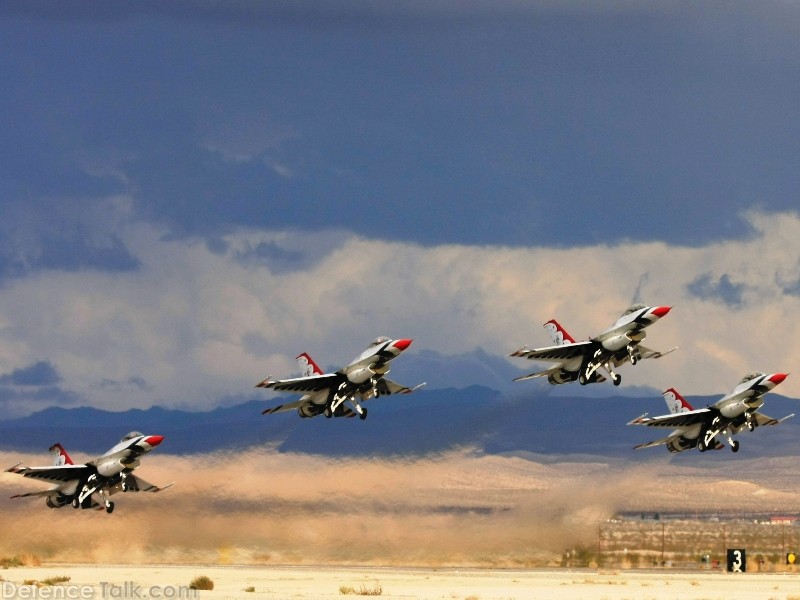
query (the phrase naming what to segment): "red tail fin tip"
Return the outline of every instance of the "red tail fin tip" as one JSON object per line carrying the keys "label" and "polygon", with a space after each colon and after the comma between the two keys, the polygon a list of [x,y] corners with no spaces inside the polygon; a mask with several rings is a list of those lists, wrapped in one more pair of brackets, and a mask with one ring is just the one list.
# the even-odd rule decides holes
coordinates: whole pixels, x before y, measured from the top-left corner
{"label": "red tail fin tip", "polygon": [[564,345],[574,343],[576,342],[570,335],[555,319],[552,319],[543,325],[550,335],[555,345]]}
{"label": "red tail fin tip", "polygon": [[66,451],[60,443],[57,443],[51,446],[49,450],[53,458],[53,465],[55,466],[70,465],[74,464],[72,460]]}
{"label": "red tail fin tip", "polygon": [[308,353],[302,353],[296,357],[297,362],[302,376],[322,375],[323,372],[310,356]]}
{"label": "red tail fin tip", "polygon": [[676,389],[671,388],[661,393],[671,413],[676,414],[682,412],[686,412],[694,410],[692,406],[686,400]]}

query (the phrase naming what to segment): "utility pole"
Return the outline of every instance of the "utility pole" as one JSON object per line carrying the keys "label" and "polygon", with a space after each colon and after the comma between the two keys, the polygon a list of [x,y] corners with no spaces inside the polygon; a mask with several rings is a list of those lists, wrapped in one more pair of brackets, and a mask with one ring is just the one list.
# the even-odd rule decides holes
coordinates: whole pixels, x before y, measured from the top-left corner
{"label": "utility pole", "polygon": [[597,557],[598,568],[601,568],[602,562],[602,550],[601,546],[602,534],[602,525],[599,525],[598,528],[597,551]]}
{"label": "utility pole", "polygon": [[[724,522],[722,525],[722,531],[723,537],[722,535],[723,542],[722,553],[722,557],[727,557],[727,551],[726,530],[726,525]],[[721,560],[719,564],[723,564]]]}
{"label": "utility pole", "polygon": [[785,559],[786,555],[785,530],[786,532],[786,522],[784,519],[781,523],[781,530],[782,548],[781,559]]}

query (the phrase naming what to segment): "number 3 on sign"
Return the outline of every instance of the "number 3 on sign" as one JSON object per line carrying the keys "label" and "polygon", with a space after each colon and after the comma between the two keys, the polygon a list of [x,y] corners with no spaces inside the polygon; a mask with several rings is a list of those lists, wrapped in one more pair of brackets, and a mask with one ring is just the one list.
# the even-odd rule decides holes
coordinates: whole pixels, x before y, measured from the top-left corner
{"label": "number 3 on sign", "polygon": [[728,572],[741,573],[746,571],[746,552],[742,549],[728,549],[727,554],[727,568]]}

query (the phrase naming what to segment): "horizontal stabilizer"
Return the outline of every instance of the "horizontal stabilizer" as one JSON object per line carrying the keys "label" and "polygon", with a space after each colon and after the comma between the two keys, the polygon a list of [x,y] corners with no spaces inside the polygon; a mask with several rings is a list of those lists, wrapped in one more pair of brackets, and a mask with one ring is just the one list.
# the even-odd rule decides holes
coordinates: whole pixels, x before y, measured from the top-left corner
{"label": "horizontal stabilizer", "polygon": [[669,354],[673,352],[678,349],[678,346],[674,347],[669,350],[663,352],[650,349],[639,345],[639,350],[641,354],[641,359],[660,358]]}
{"label": "horizontal stabilizer", "polygon": [[674,440],[679,438],[681,435],[672,435],[666,437],[649,442],[641,444],[634,446],[635,450],[657,446],[667,444]]}

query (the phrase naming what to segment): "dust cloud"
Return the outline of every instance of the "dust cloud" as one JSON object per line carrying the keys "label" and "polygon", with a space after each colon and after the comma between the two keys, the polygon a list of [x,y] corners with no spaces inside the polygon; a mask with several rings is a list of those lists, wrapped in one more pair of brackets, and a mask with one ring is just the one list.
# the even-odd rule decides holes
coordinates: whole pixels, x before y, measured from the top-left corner
{"label": "dust cloud", "polygon": [[[0,557],[30,553],[52,562],[120,563],[313,564],[411,566],[494,566],[517,567],[557,564],[564,549],[593,542],[599,525],[616,511],[663,498],[663,476],[681,477],[662,465],[656,478],[652,468],[585,462],[540,462],[530,457],[484,455],[468,449],[413,459],[367,458],[336,459],[317,455],[282,454],[267,446],[239,453],[184,456],[148,455],[136,475],[161,486],[173,481],[176,485],[158,494],[115,494],[116,511],[111,516],[102,511],[46,508],[43,498],[8,499],[11,494],[46,489],[46,484],[3,472],[0,482]],[[2,452],[0,464],[47,465],[46,457]]]}

